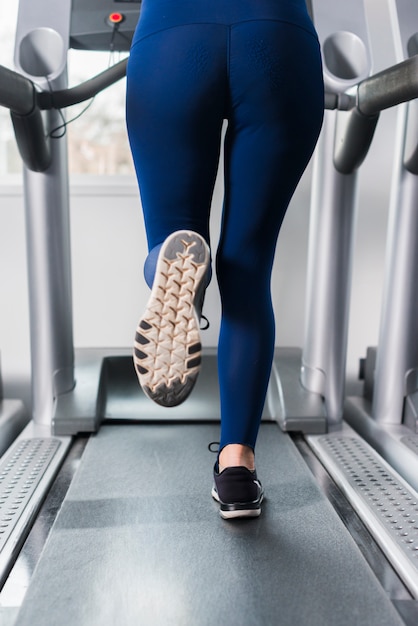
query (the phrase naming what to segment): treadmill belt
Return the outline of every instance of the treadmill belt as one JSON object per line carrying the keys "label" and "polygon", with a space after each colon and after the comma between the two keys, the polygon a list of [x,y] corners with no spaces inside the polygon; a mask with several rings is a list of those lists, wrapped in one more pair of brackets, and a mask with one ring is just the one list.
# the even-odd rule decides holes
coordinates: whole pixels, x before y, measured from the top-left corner
{"label": "treadmill belt", "polygon": [[319,489],[290,438],[272,422],[261,426],[257,450],[257,470],[265,488],[266,497],[261,518],[233,522],[222,520],[218,514],[218,506],[210,497],[212,469],[216,456],[208,451],[207,445],[218,438],[218,425],[108,425],[90,438],[80,465],[46,545],[17,618],[16,626],[160,626],[267,625],[352,626],[356,624],[395,626],[403,623],[341,521]]}

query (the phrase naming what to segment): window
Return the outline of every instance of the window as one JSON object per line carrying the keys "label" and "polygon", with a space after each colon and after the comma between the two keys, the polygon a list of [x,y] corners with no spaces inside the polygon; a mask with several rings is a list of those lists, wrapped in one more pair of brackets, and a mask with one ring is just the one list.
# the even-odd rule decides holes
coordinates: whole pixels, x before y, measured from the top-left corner
{"label": "window", "polygon": [[[133,174],[133,166],[128,143],[125,121],[125,94],[126,80],[122,79],[95,97],[92,101],[69,108],[66,112],[67,121],[84,111],[78,119],[70,123],[67,127],[70,171],[74,174],[119,175]],[[78,84],[104,70],[109,64],[109,53],[101,52],[90,52],[70,50],[68,63],[70,80],[70,85]],[[112,64],[123,58],[112,58]]]}
{"label": "window", "polygon": [[[0,176],[19,173],[22,167],[14,136],[13,127],[10,119],[10,115],[7,109],[0,107]],[[14,36],[16,25],[18,2],[8,4],[8,10],[4,12],[0,21],[0,64],[9,68],[13,69],[13,54]]]}

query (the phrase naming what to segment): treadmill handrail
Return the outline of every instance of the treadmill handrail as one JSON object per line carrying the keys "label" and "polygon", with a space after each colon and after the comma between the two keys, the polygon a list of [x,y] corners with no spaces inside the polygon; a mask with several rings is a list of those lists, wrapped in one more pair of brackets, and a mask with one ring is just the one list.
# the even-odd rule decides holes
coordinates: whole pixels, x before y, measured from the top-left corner
{"label": "treadmill handrail", "polygon": [[414,55],[408,59],[367,78],[360,82],[352,93],[325,92],[325,109],[346,111],[356,108],[361,114],[372,117],[384,110],[414,99],[418,98],[418,55]]}
{"label": "treadmill handrail", "polygon": [[14,129],[16,140],[22,160],[30,170],[40,172],[45,171],[51,163],[51,157],[49,143],[45,133],[41,112],[37,104],[37,94],[35,85],[31,80],[20,74],[3,66],[0,66],[0,105],[9,108]]}
{"label": "treadmill handrail", "polygon": [[40,109],[46,110],[54,108],[59,109],[74,105],[85,101],[92,98],[97,94],[121,79],[126,75],[126,68],[128,59],[126,58],[110,67],[92,78],[74,87],[52,92],[39,92],[37,95],[37,103]]}
{"label": "treadmill handrail", "polygon": [[404,102],[410,101],[418,97],[418,55],[415,55],[400,63],[390,67],[364,80],[358,85],[357,92],[357,108],[363,115],[372,116],[384,110],[395,106]]}
{"label": "treadmill handrail", "polygon": [[36,99],[36,92],[34,83],[29,79],[18,73],[10,69],[0,65],[0,105],[19,115],[30,115],[34,110],[37,104]]}
{"label": "treadmill handrail", "polygon": [[3,66],[0,66],[0,106],[10,109],[16,140],[21,158],[30,171],[44,172],[51,165],[51,153],[49,143],[50,139],[45,131],[41,110],[58,109],[73,105],[91,98],[126,75],[127,59],[124,59],[91,79],[75,87],[54,92],[44,91],[39,92],[31,80],[20,74]]}
{"label": "treadmill handrail", "polygon": [[403,62],[390,67],[360,82],[353,93],[331,94],[325,94],[326,101],[325,108],[349,111],[344,133],[336,143],[333,158],[335,168],[342,174],[351,174],[362,164],[367,155],[374,136],[380,113],[383,110],[414,99],[418,97],[418,55]]}

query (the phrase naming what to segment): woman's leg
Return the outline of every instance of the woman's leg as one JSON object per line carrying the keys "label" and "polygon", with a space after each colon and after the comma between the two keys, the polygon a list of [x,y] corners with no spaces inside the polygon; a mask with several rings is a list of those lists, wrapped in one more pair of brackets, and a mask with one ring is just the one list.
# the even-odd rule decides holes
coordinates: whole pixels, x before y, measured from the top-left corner
{"label": "woman's leg", "polygon": [[275,339],[275,325],[270,292],[271,273],[277,238],[287,207],[298,182],[312,154],[321,127],[323,112],[322,70],[318,43],[314,36],[301,28],[287,23],[262,21],[237,24],[231,28],[229,76],[230,93],[229,122],[225,146],[225,179],[226,191],[222,231],[217,256],[217,271],[222,303],[222,319],[218,350],[222,424],[220,464],[224,466],[242,464],[250,467],[264,404],[272,363]]}
{"label": "woman's leg", "polygon": [[200,369],[201,353],[199,318],[204,291],[210,278],[209,213],[218,164],[225,98],[226,70],[226,29],[223,25],[200,24],[173,27],[145,37],[133,46],[128,67],[127,122],[132,152],[140,188],[149,250],[144,269],[147,283],[152,289],[146,308],[138,324],[134,347],[134,362],[139,381],[146,395],[163,406],[174,406],[184,401],[192,390]]}
{"label": "woman's leg", "polygon": [[224,108],[226,41],[224,26],[215,24],[198,24],[173,27],[145,37],[132,47],[128,66],[127,105],[127,124],[130,143],[140,189],[148,243],[150,252],[173,232],[182,229],[197,231],[209,243],[209,213],[218,165]]}

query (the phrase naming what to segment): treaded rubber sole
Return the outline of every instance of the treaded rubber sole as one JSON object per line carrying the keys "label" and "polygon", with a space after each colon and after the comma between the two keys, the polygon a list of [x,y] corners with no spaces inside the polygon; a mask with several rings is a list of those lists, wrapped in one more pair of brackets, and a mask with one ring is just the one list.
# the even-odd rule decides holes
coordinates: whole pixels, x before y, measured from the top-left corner
{"label": "treaded rubber sole", "polygon": [[171,407],[181,404],[188,396],[193,388],[200,370],[201,358],[201,346],[199,322],[195,306],[203,292],[210,260],[209,248],[206,242],[197,232],[183,230],[172,233],[165,241],[159,253],[152,290],[146,309],[138,324],[135,339],[133,358],[137,375],[141,386],[147,396],[162,406]]}
{"label": "treaded rubber sole", "polygon": [[263,494],[261,495],[260,500],[255,503],[229,504],[222,503],[216,490],[213,486],[211,493],[212,497],[220,504],[220,509],[219,511],[220,515],[223,519],[252,518],[260,516],[261,512],[261,504],[263,500]]}

